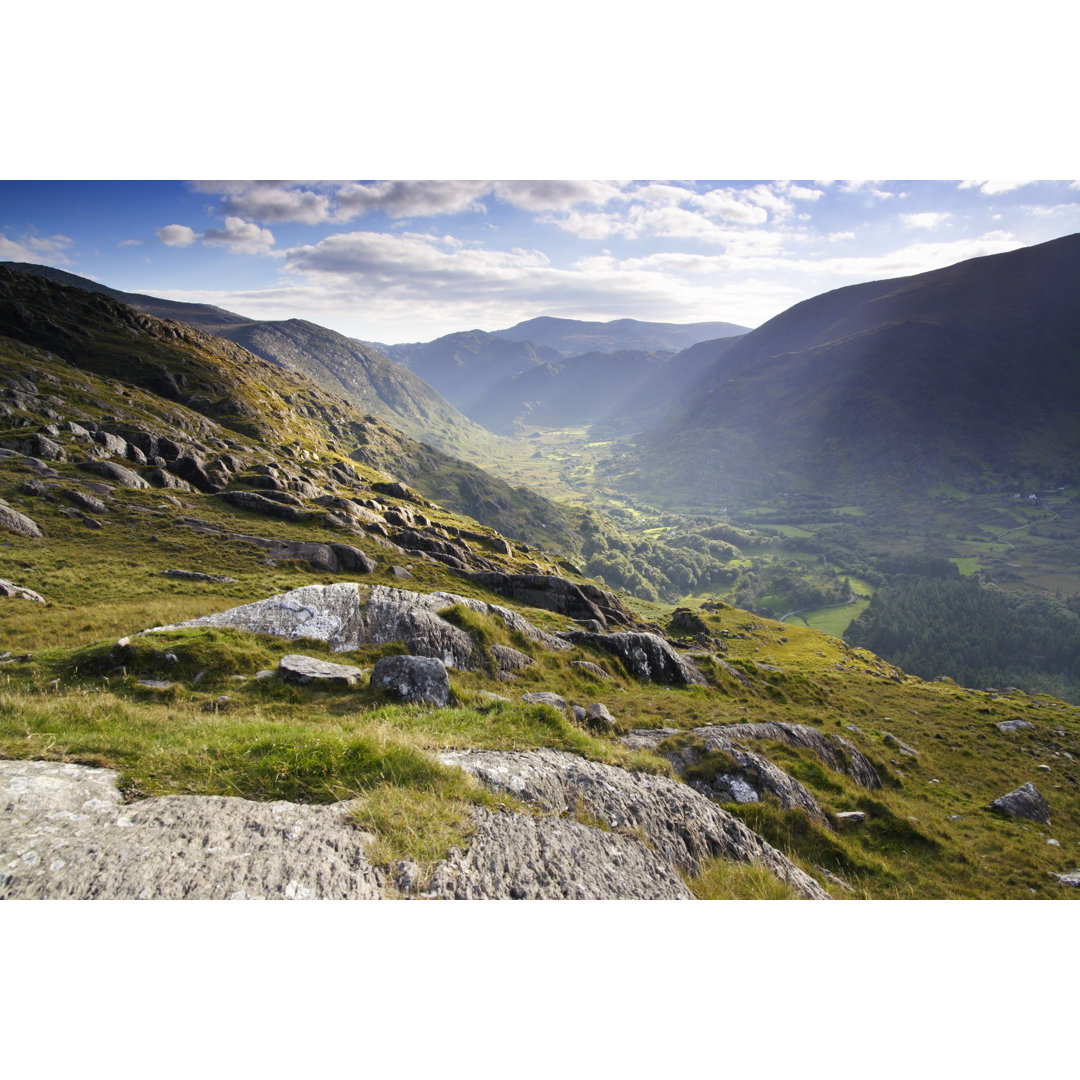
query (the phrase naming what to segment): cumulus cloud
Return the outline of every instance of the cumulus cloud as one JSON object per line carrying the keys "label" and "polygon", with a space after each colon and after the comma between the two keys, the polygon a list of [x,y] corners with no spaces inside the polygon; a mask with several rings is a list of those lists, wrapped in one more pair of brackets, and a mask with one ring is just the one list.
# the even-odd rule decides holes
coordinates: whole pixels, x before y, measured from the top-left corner
{"label": "cumulus cloud", "polygon": [[274,245],[275,239],[271,231],[234,216],[227,216],[225,220],[225,229],[208,228],[203,236],[203,242],[207,244],[225,245],[232,254],[260,254],[268,252]]}
{"label": "cumulus cloud", "polygon": [[960,189],[975,189],[985,195],[992,195],[1006,193],[1036,182],[1032,180],[967,180],[960,183]]}
{"label": "cumulus cloud", "polygon": [[334,219],[343,221],[374,211],[381,211],[394,218],[435,216],[483,210],[481,198],[492,189],[490,181],[384,181],[372,184],[352,183],[343,185],[336,190],[337,209]]}
{"label": "cumulus cloud", "polygon": [[186,225],[171,224],[157,229],[157,236],[166,246],[175,247],[187,247],[199,240],[199,234]]}
{"label": "cumulus cloud", "polygon": [[71,260],[67,256],[64,249],[73,243],[73,239],[59,233],[45,238],[28,233],[17,240],[11,239],[0,233],[0,258],[12,261],[35,263],[41,262],[70,264]]}
{"label": "cumulus cloud", "polygon": [[621,188],[614,183],[598,181],[501,181],[494,184],[495,197],[517,208],[535,212],[554,211],[568,211],[579,204],[602,205],[621,195]]}
{"label": "cumulus cloud", "polygon": [[223,207],[227,215],[262,222],[296,222],[304,224],[317,224],[331,219],[332,205],[330,197],[321,191],[305,190],[300,184],[277,181],[231,182],[202,181],[192,185],[198,190],[221,194]]}
{"label": "cumulus cloud", "polygon": [[140,246],[145,242],[140,239],[125,239],[127,240],[120,241],[117,246],[122,247]]}
{"label": "cumulus cloud", "polygon": [[952,216],[949,212],[926,211],[917,213],[901,214],[900,219],[905,228],[914,229],[932,229],[940,226]]}

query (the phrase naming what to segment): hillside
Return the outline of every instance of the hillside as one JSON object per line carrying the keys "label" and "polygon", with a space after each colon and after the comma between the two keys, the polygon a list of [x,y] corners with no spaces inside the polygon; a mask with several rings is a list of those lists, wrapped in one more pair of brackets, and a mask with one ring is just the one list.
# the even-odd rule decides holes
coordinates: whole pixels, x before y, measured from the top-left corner
{"label": "hillside", "polygon": [[150,315],[180,322],[234,342],[275,365],[304,373],[322,388],[345,398],[359,409],[377,415],[395,427],[457,456],[485,457],[491,450],[493,439],[420,378],[372,348],[327,328],[301,319],[274,321],[256,320],[209,305],[191,304],[123,292],[54,268],[20,263],[3,263],[9,269],[33,274],[62,284],[102,294]]}
{"label": "hillside", "polygon": [[[139,313],[108,298],[0,269],[0,799],[0,897],[678,898],[1076,897],[1080,711],[1052,698],[923,681],[838,640],[709,601],[691,609],[634,608],[576,573],[557,553],[519,545],[415,489],[433,482],[402,436],[304,379],[201,331]],[[409,487],[384,468],[397,453],[413,464]]]}
{"label": "hillside", "polygon": [[700,506],[767,498],[779,489],[820,492],[837,501],[879,501],[925,492],[935,484],[1034,490],[1070,483],[1080,467],[1080,320],[1072,286],[1080,271],[1080,234],[1029,248],[982,258],[921,275],[848,287],[800,303],[733,344],[687,389],[684,407],[639,437],[636,454],[614,470],[621,484],[642,492],[671,491],[671,479]]}

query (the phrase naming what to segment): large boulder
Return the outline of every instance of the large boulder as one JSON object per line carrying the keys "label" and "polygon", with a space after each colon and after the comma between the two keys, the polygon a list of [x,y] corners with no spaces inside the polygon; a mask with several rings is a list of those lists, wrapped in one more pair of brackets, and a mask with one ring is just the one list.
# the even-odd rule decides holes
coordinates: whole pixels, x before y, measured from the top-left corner
{"label": "large boulder", "polygon": [[[477,669],[485,666],[484,655],[468,633],[439,616],[439,611],[458,604],[501,619],[509,627],[536,641],[551,641],[557,649],[568,646],[533,626],[521,616],[497,606],[447,593],[424,594],[380,586],[363,586],[352,581],[325,585],[309,585],[278,596],[170,626],[152,628],[149,632],[204,626],[227,627],[289,639],[307,637],[327,642],[336,651],[354,650],[365,644],[403,643],[409,654],[440,659],[446,667]],[[512,670],[523,665],[523,654],[497,645],[492,651],[500,670]]]}
{"label": "large boulder", "polygon": [[1049,805],[1032,782],[1027,782],[1019,788],[996,799],[990,804],[991,808],[1011,816],[1024,818],[1040,824],[1050,825]]}
{"label": "large boulder", "polygon": [[375,664],[371,677],[372,688],[384,691],[407,703],[422,703],[437,706],[446,706],[450,697],[450,685],[446,667],[440,660],[421,656],[392,656],[382,658]]}
{"label": "large boulder", "polygon": [[93,459],[79,463],[78,467],[83,470],[103,477],[125,487],[136,489],[147,489],[151,486],[141,476],[130,469],[114,462]]}
{"label": "large boulder", "polygon": [[617,657],[632,677],[666,685],[707,685],[705,678],[691,660],[682,656],[670,645],[654,633],[622,632],[610,634],[600,634],[577,631],[566,636],[572,642],[600,649]]}

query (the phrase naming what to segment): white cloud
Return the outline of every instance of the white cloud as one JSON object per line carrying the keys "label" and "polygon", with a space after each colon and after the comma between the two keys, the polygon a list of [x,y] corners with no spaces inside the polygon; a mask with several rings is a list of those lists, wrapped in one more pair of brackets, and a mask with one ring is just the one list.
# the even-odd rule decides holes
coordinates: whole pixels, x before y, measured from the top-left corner
{"label": "white cloud", "polygon": [[498,199],[517,208],[535,212],[552,211],[568,211],[579,204],[602,205],[621,195],[621,187],[612,183],[600,181],[502,181],[494,183],[494,193]]}
{"label": "white cloud", "polygon": [[203,237],[203,243],[227,246],[230,252],[236,254],[266,254],[274,245],[275,239],[271,231],[255,224],[246,222],[236,216],[227,216],[225,220],[225,229],[207,229]]}
{"label": "white cloud", "polygon": [[138,239],[125,239],[127,240],[120,241],[117,246],[124,247],[141,246],[145,241]]}
{"label": "white cloud", "polygon": [[839,242],[839,241],[855,239],[855,233],[852,231],[842,231],[838,232],[828,233],[827,238],[829,242]]}
{"label": "white cloud", "polygon": [[0,257],[6,260],[39,264],[44,260],[49,263],[57,263],[70,264],[71,260],[67,256],[64,249],[74,242],[71,238],[58,233],[48,237],[41,237],[30,234],[24,235],[16,241],[0,233]]}
{"label": "white cloud", "polygon": [[887,191],[880,187],[881,181],[871,180],[847,180],[840,182],[840,190],[845,193],[858,194],[865,194],[877,199],[882,200],[894,197],[894,193]]}
{"label": "white cloud", "polygon": [[305,224],[315,224],[330,220],[332,209],[330,197],[322,192],[301,189],[290,184],[272,181],[259,181],[238,189],[230,184],[223,193],[222,205],[227,214],[255,221],[268,222],[297,222]]}
{"label": "white cloud", "polygon": [[490,181],[385,181],[372,184],[352,183],[343,185],[336,190],[337,207],[334,220],[345,221],[370,212],[381,211],[394,218],[434,216],[484,210],[480,200],[493,186]]}
{"label": "white cloud", "polygon": [[901,214],[900,219],[905,228],[914,229],[933,229],[939,227],[952,216],[949,212],[927,211],[917,213]]}
{"label": "white cloud", "polygon": [[981,194],[988,195],[1000,194],[1012,191],[1036,182],[1032,180],[967,180],[960,183],[960,189],[977,189]]}
{"label": "white cloud", "polygon": [[188,226],[176,224],[170,224],[157,230],[157,236],[166,246],[175,247],[187,247],[193,244],[200,236]]}

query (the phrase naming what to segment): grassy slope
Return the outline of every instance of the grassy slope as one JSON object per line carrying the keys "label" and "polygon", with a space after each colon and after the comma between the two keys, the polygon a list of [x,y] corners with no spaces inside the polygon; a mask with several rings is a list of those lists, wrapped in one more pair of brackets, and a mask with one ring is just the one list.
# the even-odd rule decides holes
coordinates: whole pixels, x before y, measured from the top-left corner
{"label": "grassy slope", "polygon": [[[769,801],[731,808],[821,880],[826,869],[855,890],[830,885],[837,896],[1067,896],[1050,875],[1076,866],[1080,837],[1075,759],[1080,753],[1079,710],[1048,699],[990,695],[898,676],[881,662],[813,631],[774,623],[729,607],[704,615],[719,654],[741,667],[749,688],[705,659],[710,688],[672,689],[634,682],[604,653],[545,654],[493,624],[478,627],[489,641],[503,640],[534,655],[536,664],[511,682],[497,682],[484,673],[453,672],[453,707],[437,710],[395,706],[369,688],[323,691],[253,678],[287,651],[327,652],[316,643],[285,643],[222,631],[180,632],[115,651],[116,638],[316,581],[348,580],[349,574],[316,574],[303,564],[268,566],[259,549],[184,528],[181,518],[198,518],[241,533],[340,541],[344,537],[315,523],[269,522],[229,507],[212,496],[183,493],[179,509],[156,492],[115,489],[101,531],[60,514],[61,504],[21,493],[21,484],[39,474],[16,458],[0,459],[0,496],[43,526],[45,540],[0,537],[0,576],[43,593],[48,605],[3,598],[0,680],[0,754],[77,761],[118,768],[128,793],[213,793],[323,801],[356,795],[359,821],[380,833],[379,859],[410,856],[428,864],[452,843],[467,842],[468,807],[493,797],[431,759],[428,751],[451,745],[524,749],[549,745],[615,764],[668,773],[663,757],[627,751],[614,737],[589,734],[555,711],[519,702],[526,690],[556,690],[580,705],[603,700],[617,718],[619,730],[771,719],[799,722],[844,734],[875,761],[887,782],[883,791],[868,794],[801,753],[776,745],[766,752],[813,791],[829,813],[863,808],[871,818],[861,830],[833,833]],[[223,365],[197,404],[237,427],[226,428],[178,403],[160,399],[99,359],[107,378],[9,341],[0,357],[5,374],[23,371],[49,391],[68,415],[120,415],[195,427],[204,439],[231,432],[254,458],[271,451],[238,429],[267,431],[275,452],[284,444],[264,415],[241,416],[229,393],[248,399],[246,361]],[[318,392],[298,386],[289,392],[314,415],[291,406],[285,420],[290,442],[325,461],[336,453]],[[1053,828],[997,818],[985,808],[990,799],[1033,779],[1051,804]],[[700,895],[774,895],[775,885],[746,870],[713,863],[692,884]],[[441,566],[415,561],[412,588],[477,592]],[[158,571],[172,567],[231,575],[238,580],[226,585],[167,579]],[[377,543],[349,535],[380,562],[370,581],[397,584]],[[576,656],[593,660],[612,677],[600,682],[570,665]],[[391,646],[336,657],[367,668]],[[215,365],[211,346],[198,341],[187,362]],[[884,744],[887,731],[920,751],[911,759]],[[1002,734],[994,723],[1020,717],[1035,728]],[[55,466],[67,487],[86,477],[73,464]],[[528,610],[529,617],[550,627],[566,624],[555,615]],[[643,606],[642,616],[663,623],[667,609]],[[444,510],[435,515],[443,524],[471,524]],[[139,685],[146,677],[170,681],[168,690]],[[513,700],[492,703],[490,690]],[[9,426],[3,436],[34,430]]]}

